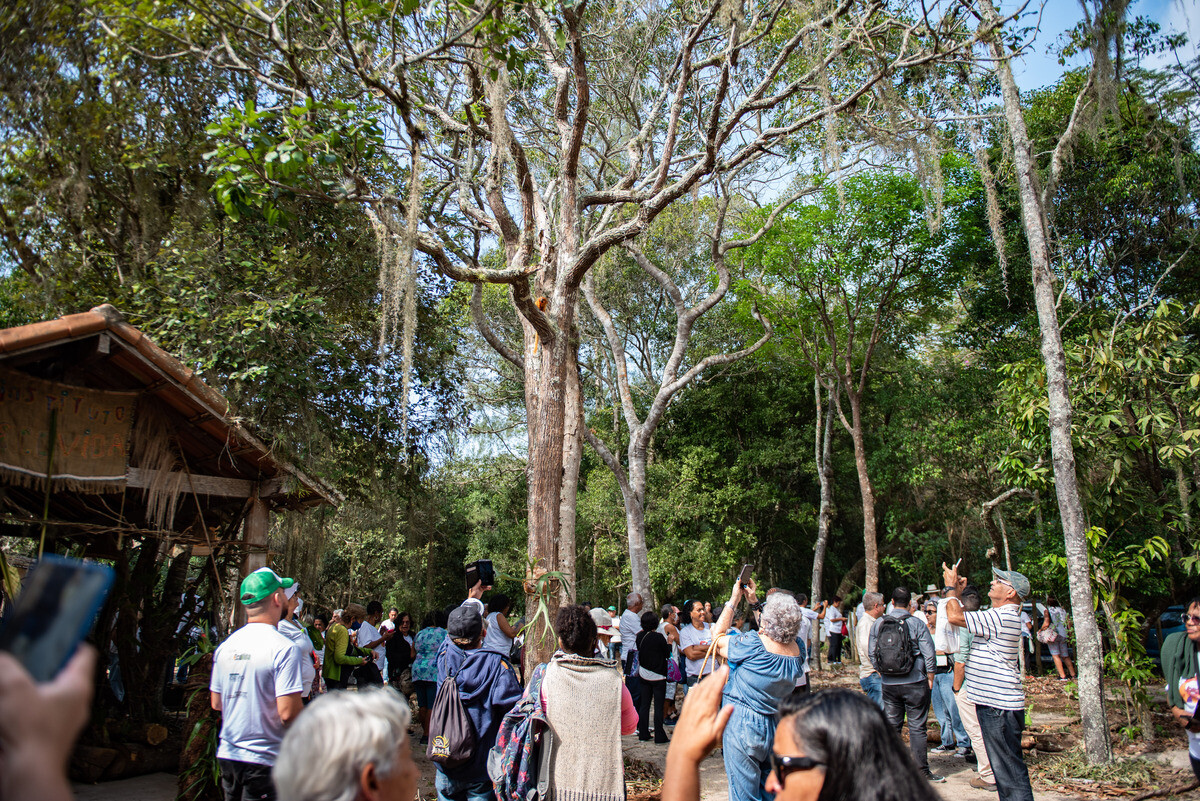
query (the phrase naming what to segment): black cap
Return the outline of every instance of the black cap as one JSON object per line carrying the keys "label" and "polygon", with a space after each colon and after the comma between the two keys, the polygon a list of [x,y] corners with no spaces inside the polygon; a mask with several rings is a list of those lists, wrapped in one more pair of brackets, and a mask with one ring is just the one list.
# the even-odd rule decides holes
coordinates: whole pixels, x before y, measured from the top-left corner
{"label": "black cap", "polygon": [[482,631],[482,617],[474,605],[463,605],[453,610],[449,616],[447,627],[448,636],[454,639],[463,639],[472,640],[479,636]]}

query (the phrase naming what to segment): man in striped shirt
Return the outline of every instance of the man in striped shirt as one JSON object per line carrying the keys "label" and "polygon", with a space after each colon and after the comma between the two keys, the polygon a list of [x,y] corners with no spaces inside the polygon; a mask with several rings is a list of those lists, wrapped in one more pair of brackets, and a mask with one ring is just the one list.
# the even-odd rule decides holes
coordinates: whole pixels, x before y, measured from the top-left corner
{"label": "man in striped shirt", "polygon": [[958,596],[965,585],[965,578],[958,577],[957,566],[951,568],[943,564],[945,586],[953,589],[945,610],[950,624],[964,627],[974,636],[962,691],[974,702],[982,736],[995,778],[1000,801],[1034,801],[1021,746],[1021,733],[1024,727],[1024,693],[1019,670],[1018,653],[1021,641],[1021,599],[1030,596],[1029,580],[1019,572],[993,569],[993,580],[988,594],[992,604],[991,609],[965,613]]}

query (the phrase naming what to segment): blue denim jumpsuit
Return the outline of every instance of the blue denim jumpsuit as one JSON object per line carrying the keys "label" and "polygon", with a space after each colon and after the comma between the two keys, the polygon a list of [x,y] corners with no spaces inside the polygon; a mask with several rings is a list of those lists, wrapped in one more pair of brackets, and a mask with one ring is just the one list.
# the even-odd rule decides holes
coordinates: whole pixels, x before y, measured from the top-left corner
{"label": "blue denim jumpsuit", "polygon": [[727,649],[730,675],[723,693],[723,704],[733,704],[735,708],[723,735],[723,757],[729,784],[729,801],[768,801],[774,797],[765,791],[765,782],[770,769],[769,756],[772,751],[778,704],[794,690],[804,662],[803,643],[800,656],[787,656],[770,653],[766,650],[758,633],[752,631],[729,638]]}

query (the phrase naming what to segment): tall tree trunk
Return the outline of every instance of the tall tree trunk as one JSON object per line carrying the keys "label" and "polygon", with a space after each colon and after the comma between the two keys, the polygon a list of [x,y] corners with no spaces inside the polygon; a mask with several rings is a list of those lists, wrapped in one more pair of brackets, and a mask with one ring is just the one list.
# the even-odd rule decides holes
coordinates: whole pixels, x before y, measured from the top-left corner
{"label": "tall tree trunk", "polygon": [[648,559],[648,550],[646,541],[644,504],[646,495],[646,474],[647,452],[646,447],[640,443],[640,436],[632,436],[628,453],[629,459],[629,491],[625,492],[625,508],[632,583],[632,590],[641,594],[648,609],[653,607],[653,597],[650,583]]}
{"label": "tall tree trunk", "polygon": [[[1112,760],[1103,693],[1101,640],[1094,609],[1083,509],[1077,479],[1071,434],[1072,410],[1065,357],[1058,321],[1046,221],[1039,192],[1030,139],[1026,127],[1019,94],[1004,47],[996,34],[988,40],[1001,88],[1011,141],[1023,221],[1029,247],[1036,306],[1041,334],[1041,350],[1047,377],[1051,450],[1056,492],[1064,536],[1067,566],[1078,649],[1078,685],[1085,749],[1089,764],[1105,764]],[[990,0],[983,4],[986,24],[998,24],[998,15]]]}
{"label": "tall tree trunk", "polygon": [[847,394],[851,409],[851,424],[849,432],[852,438],[856,469],[862,498],[865,578],[864,583],[867,592],[879,592],[879,562],[874,492],[868,470],[861,415],[861,399],[856,392],[850,391]]}
{"label": "tall tree trunk", "polygon": [[[566,371],[573,345],[571,336],[578,291],[560,283],[554,288],[548,311],[555,325],[556,334],[551,342],[541,342],[526,323],[525,381],[528,415],[528,522],[527,551],[530,562],[526,577],[527,593],[543,572],[558,570],[559,529],[564,478],[564,452],[567,387]],[[552,628],[538,616],[526,642],[526,666],[549,661],[556,644]],[[528,617],[532,622],[539,603],[545,601],[549,621],[553,621],[560,604],[557,590],[541,598],[529,594]]]}
{"label": "tall tree trunk", "polygon": [[582,454],[582,437],[583,415],[580,380],[576,362],[578,354],[574,346],[567,351],[570,362],[566,367],[565,418],[563,452],[563,481],[560,498],[558,548],[558,569],[565,578],[560,588],[559,599],[562,604],[574,603],[577,594],[576,553],[577,494]]}
{"label": "tall tree trunk", "polygon": [[831,389],[826,407],[822,409],[821,394],[822,388],[818,377],[814,376],[814,395],[816,403],[816,414],[814,450],[820,487],[820,501],[818,519],[818,531],[814,551],[810,597],[815,600],[821,597],[822,577],[825,557],[833,515],[832,506],[832,440],[834,407]]}

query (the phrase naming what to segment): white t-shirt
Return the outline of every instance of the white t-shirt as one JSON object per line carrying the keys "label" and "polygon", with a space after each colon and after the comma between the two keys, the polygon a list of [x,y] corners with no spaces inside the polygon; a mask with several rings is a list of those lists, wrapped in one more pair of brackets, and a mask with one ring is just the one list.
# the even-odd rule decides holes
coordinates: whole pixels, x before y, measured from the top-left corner
{"label": "white t-shirt", "polygon": [[298,652],[293,642],[271,625],[264,623],[249,623],[234,632],[216,649],[209,689],[221,696],[223,709],[218,758],[267,766],[274,766],[284,731],[284,726],[275,702],[278,697],[303,692],[303,683]]}
{"label": "white t-shirt", "polygon": [[284,619],[279,624],[278,631],[290,640],[296,649],[301,669],[301,676],[303,683],[302,697],[307,697],[311,694],[312,686],[316,673],[313,657],[314,647],[311,639],[303,628],[293,621]]}
{"label": "white t-shirt", "polygon": [[[1179,683],[1179,692],[1184,704],[1183,710],[1190,715],[1195,716],[1200,698],[1200,687],[1197,686],[1197,682],[1195,669],[1197,665],[1193,665],[1193,671],[1181,676]],[[1189,749],[1189,755],[1194,759],[1200,760],[1200,733],[1188,731]],[[1199,654],[1196,659],[1200,659]]]}
{"label": "white t-shirt", "polygon": [[955,654],[959,649],[959,628],[948,621],[946,609],[949,598],[938,599],[934,636],[935,651],[947,654]]}
{"label": "white t-shirt", "polygon": [[641,632],[642,628],[639,614],[627,608],[620,617],[619,628],[621,634],[622,660],[632,651],[636,650],[636,635]]}
{"label": "white t-shirt", "polygon": [[1032,620],[1028,613],[1022,610],[1021,617],[1021,634],[1022,638],[1027,639],[1031,636],[1030,627],[1032,624]]}
{"label": "white t-shirt", "polygon": [[833,634],[841,634],[844,620],[839,619],[845,617],[838,608],[831,606],[826,609],[824,621],[825,632],[827,636]]}
{"label": "white t-shirt", "polygon": [[806,647],[806,656],[804,664],[803,674],[799,677],[797,686],[803,686],[807,681],[807,675],[811,670],[809,661],[813,648],[813,632],[818,620],[818,614],[813,610],[807,607],[801,607],[802,619],[797,636],[798,640],[804,642]]}
{"label": "white t-shirt", "polygon": [[[381,632],[368,622],[363,621],[360,626],[357,633],[357,641],[360,647],[364,647],[368,644],[373,642],[381,638]],[[372,649],[374,656],[373,658],[376,666],[383,672],[385,656],[386,654],[384,642]]]}
{"label": "white t-shirt", "polygon": [[[706,651],[712,642],[711,627],[708,623],[703,623],[703,628],[698,629],[690,623],[680,628],[680,645],[683,650],[695,645],[703,645]],[[704,660],[703,654],[700,659],[685,658],[688,676],[695,676],[708,675],[714,668],[715,658],[710,660],[705,669],[705,674],[700,674]]]}

